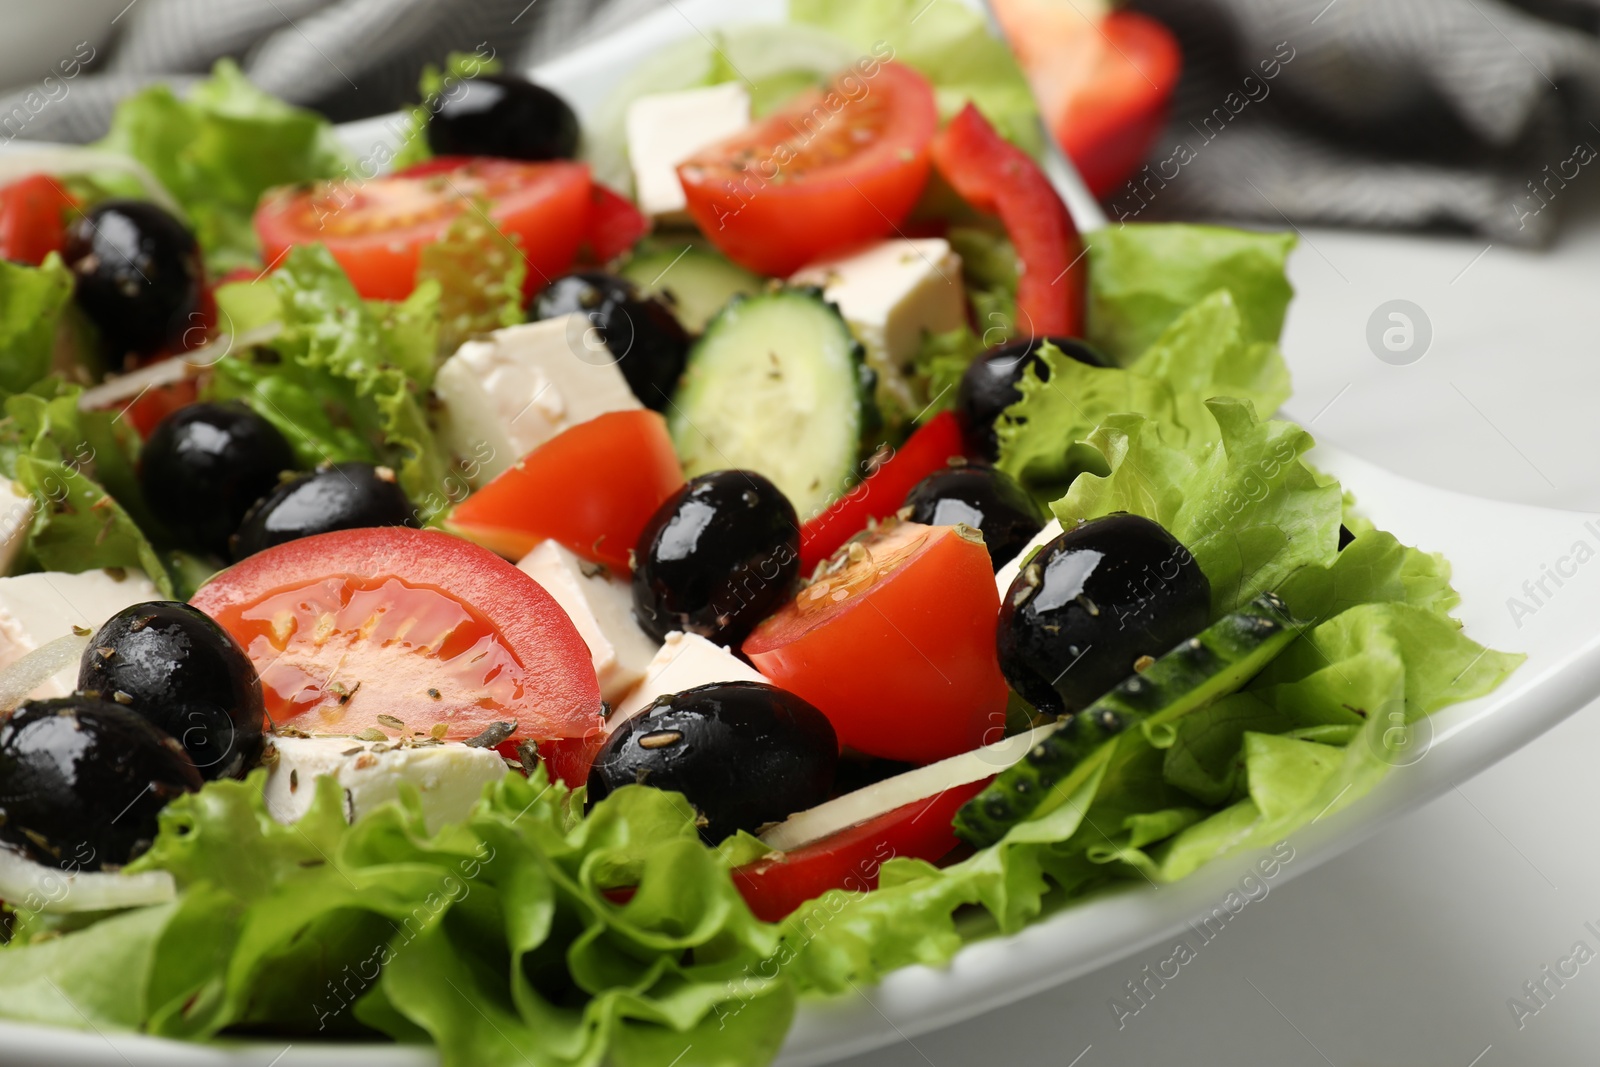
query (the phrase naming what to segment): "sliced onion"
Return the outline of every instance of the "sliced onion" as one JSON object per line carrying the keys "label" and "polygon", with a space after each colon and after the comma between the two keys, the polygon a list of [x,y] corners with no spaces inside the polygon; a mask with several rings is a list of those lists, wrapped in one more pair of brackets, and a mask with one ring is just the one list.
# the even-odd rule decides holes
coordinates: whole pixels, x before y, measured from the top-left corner
{"label": "sliced onion", "polygon": [[281,323],[272,322],[232,335],[224,334],[202,347],[182,355],[163,360],[113,378],[81,393],[78,406],[83,410],[106,410],[135,399],[147,390],[166,387],[196,376],[230,354],[235,347],[246,348],[274,340],[282,331]]}
{"label": "sliced onion", "polygon": [[130,175],[140,182],[147,198],[180,218],[185,217],[182,208],[153,174],[139,162],[125,155],[86,147],[42,143],[20,151],[0,153],[0,185],[34,174],[42,173],[58,177],[109,171],[120,171]]}
{"label": "sliced onion", "polygon": [[44,866],[5,848],[0,848],[0,899],[16,907],[45,912],[81,912],[124,909],[163,903],[176,898],[176,884],[171,874],[165,871],[151,871],[132,874],[81,871],[71,872]]}
{"label": "sliced onion", "polygon": [[28,698],[30,694],[63,670],[78,663],[90,638],[90,634],[71,633],[46,643],[0,671],[0,715],[7,715]]}

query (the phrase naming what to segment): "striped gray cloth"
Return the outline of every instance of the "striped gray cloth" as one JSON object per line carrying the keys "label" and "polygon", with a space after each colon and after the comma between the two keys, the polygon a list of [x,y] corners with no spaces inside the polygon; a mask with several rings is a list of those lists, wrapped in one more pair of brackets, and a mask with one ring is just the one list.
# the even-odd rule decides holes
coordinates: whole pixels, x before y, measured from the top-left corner
{"label": "striped gray cloth", "polygon": [[1494,240],[1537,245],[1552,236],[1564,206],[1576,200],[1573,185],[1600,181],[1600,0],[1525,0],[1520,6],[1494,0],[1136,0],[1135,6],[1171,25],[1184,44],[1186,68],[1170,122],[1135,190],[1124,188],[1108,202],[1110,218],[1219,218],[1369,227],[1441,227],[1476,231]]}
{"label": "striped gray cloth", "polygon": [[[1475,230],[1498,240],[1537,244],[1550,236],[1573,183],[1589,181],[1600,139],[1600,0],[1318,0],[1132,0],[1174,28],[1184,43],[1186,68],[1171,123],[1135,184],[1112,194],[1107,205],[1112,219],[1218,218],[1378,227],[1445,226]],[[137,0],[118,18],[118,34],[95,67],[75,80],[70,95],[34,116],[25,137],[80,142],[103,135],[116,102],[149,81],[185,82],[203,74],[219,56],[237,57],[253,81],[276,95],[343,121],[388,112],[414,99],[421,66],[486,43],[515,68],[605,33],[667,0]],[[18,101],[0,97],[0,116]]]}

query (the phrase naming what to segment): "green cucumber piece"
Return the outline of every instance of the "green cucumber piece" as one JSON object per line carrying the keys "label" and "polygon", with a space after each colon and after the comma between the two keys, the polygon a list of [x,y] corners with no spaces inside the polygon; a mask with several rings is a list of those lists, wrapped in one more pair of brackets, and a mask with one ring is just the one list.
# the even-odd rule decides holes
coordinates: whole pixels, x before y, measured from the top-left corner
{"label": "green cucumber piece", "polygon": [[702,334],[709,323],[734,296],[758,293],[765,283],[760,276],[737,265],[714,251],[686,241],[641,250],[619,269],[619,275],[635,284],[645,296],[660,296],[671,308],[684,329],[693,334]]}
{"label": "green cucumber piece", "polygon": [[748,297],[737,297],[715,317],[690,352],[685,372],[669,412],[669,430],[688,477],[723,469],[751,469],[771,479],[790,500],[802,521],[822,510],[857,478],[863,433],[872,427],[872,376],[864,367],[862,350],[837,309],[812,288],[784,288]]}
{"label": "green cucumber piece", "polygon": [[1293,618],[1277,595],[1265,592],[1238,612],[1227,616],[1157,659],[1143,672],[1130,676],[1033,748],[1024,759],[1000,774],[993,783],[959,810],[953,823],[958,837],[979,848],[999,841],[1015,824],[1053,812],[1072,795],[1091,765],[1091,759],[1106,743],[1131,727],[1159,725],[1200,709],[1241,688],[1299,634],[1306,624]]}

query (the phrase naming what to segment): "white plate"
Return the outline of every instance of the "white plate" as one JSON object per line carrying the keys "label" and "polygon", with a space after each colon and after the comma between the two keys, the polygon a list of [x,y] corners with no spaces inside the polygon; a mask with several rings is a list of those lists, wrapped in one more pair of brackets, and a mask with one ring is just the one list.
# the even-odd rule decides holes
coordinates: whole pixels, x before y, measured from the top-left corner
{"label": "white plate", "polygon": [[[1365,511],[1403,541],[1447,554],[1454,566],[1467,633],[1492,648],[1529,653],[1527,663],[1495,694],[1439,712],[1426,721],[1434,734],[1421,759],[1395,770],[1365,799],[1293,836],[1295,859],[1277,878],[1283,882],[1331,858],[1521,747],[1600,694],[1600,588],[1594,583],[1559,585],[1545,575],[1561,568],[1578,540],[1600,548],[1600,516],[1500,503],[1420,485],[1334,449],[1321,448],[1313,458],[1355,493]],[[825,1063],[960,1021],[1056,985],[1154,944],[1215,909],[1256,857],[1238,856],[1219,861],[1174,886],[1134,888],[1067,909],[1015,935],[969,945],[946,969],[906,968],[858,995],[804,1005],[779,1062],[785,1067]],[[195,1046],[133,1036],[0,1024],[0,1061],[19,1067],[239,1067],[271,1064],[336,1067],[431,1067],[438,1062],[432,1050],[384,1045],[251,1044]],[[535,73],[560,91],[588,116],[617,80],[661,45],[704,33],[722,22],[781,18],[781,0],[682,0]],[[346,140],[359,151],[392,138],[392,126],[376,120],[346,127]],[[1544,580],[1547,592],[1534,612],[1514,619],[1507,598],[1534,604],[1522,586]]]}

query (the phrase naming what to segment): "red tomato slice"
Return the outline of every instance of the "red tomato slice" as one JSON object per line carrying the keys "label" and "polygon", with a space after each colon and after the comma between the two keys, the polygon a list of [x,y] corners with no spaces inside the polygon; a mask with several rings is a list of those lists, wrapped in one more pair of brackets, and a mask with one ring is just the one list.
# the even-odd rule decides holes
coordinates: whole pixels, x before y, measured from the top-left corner
{"label": "red tomato slice", "polygon": [[49,253],[62,252],[68,215],[77,209],[78,203],[53,177],[36,173],[0,188],[0,257],[38,266]]}
{"label": "red tomato slice", "polygon": [[122,413],[143,439],[148,438],[158,424],[168,415],[198,400],[199,384],[197,380],[191,378],[144,390],[124,407]]}
{"label": "red tomato slice", "polygon": [[516,721],[512,740],[580,736],[599,719],[601,699],[587,648],[563,610],[536,581],[486,550],[440,532],[402,528],[345,530],[296,540],[251,556],[206,583],[191,600],[238,639],[260,671],[269,714],[278,726],[293,726],[311,733],[355,734],[372,727],[395,734],[378,716],[399,718],[408,732],[428,735],[434,724],[445,724],[447,740],[473,738],[495,722]]}
{"label": "red tomato slice", "polygon": [[743,653],[772,683],[811,702],[830,719],[843,745],[870,755],[924,764],[979,747],[989,727],[1003,725],[1007,693],[994,646],[1000,604],[989,556],[980,540],[967,540],[954,528],[902,523],[868,537],[837,558],[838,569],[814,582],[758,627],[742,645]]}
{"label": "red tomato slice", "polygon": [[995,5],[1052,132],[1097,198],[1109,195],[1137,172],[1165,123],[1169,103],[1181,73],[1182,57],[1177,39],[1163,24],[1135,11],[1116,10],[1096,21],[1052,0],[997,0]]}
{"label": "red tomato slice", "polygon": [[650,410],[609,412],[570,428],[540,446],[458,505],[449,519],[450,529],[507,557],[519,558],[543,541],[552,538],[584,558],[608,565],[625,574],[631,570],[629,555],[650,517],[685,481],[663,418]]}
{"label": "red tomato slice", "polygon": [[580,260],[596,266],[603,266],[627,252],[650,231],[650,220],[638,210],[632,202],[608,188],[597,183],[592,186],[588,229],[579,254]]}
{"label": "red tomato slice", "polygon": [[915,204],[928,177],[928,146],[938,124],[933,89],[923,76],[900,64],[870,61],[838,78],[826,92],[814,90],[739,135],[702,150],[677,168],[690,215],[709,239],[729,258],[757,272],[784,277],[812,260],[891,234]]}
{"label": "red tomato slice", "polygon": [[952,457],[964,455],[962,434],[954,413],[947,411],[939,414],[915,431],[901,447],[864,479],[824,511],[804,524],[801,533],[801,574],[806,575],[835,552],[851,537],[867,528],[869,521],[886,519],[902,507],[906,497],[924,477],[944,467]]}
{"label": "red tomato slice", "polygon": [[1081,336],[1087,272],[1083,263],[1082,242],[1062,201],[1036,163],[1025,152],[1004,140],[970,103],[932,142],[933,164],[958,193],[975,208],[999,215],[1022,263],[1018,292],[1018,330],[1029,336]]}
{"label": "red tomato slice", "polygon": [[881,866],[891,858],[901,857],[936,862],[960,844],[951,826],[957,810],[986,786],[991,778],[942,791],[806,846],[733,870],[734,883],[755,915],[764,921],[777,922],[828,890],[868,891],[877,887]]}
{"label": "red tomato slice", "polygon": [[414,289],[421,247],[441,238],[454,217],[487,200],[489,215],[519,246],[530,268],[525,288],[529,294],[568,270],[588,225],[590,178],[586,164],[565,162],[528,163],[497,159],[444,157],[404,174],[364,181],[328,182],[270,190],[258,206],[254,220],[266,262],[273,263],[293,245],[322,243],[345,270],[362,297],[401,300]]}

